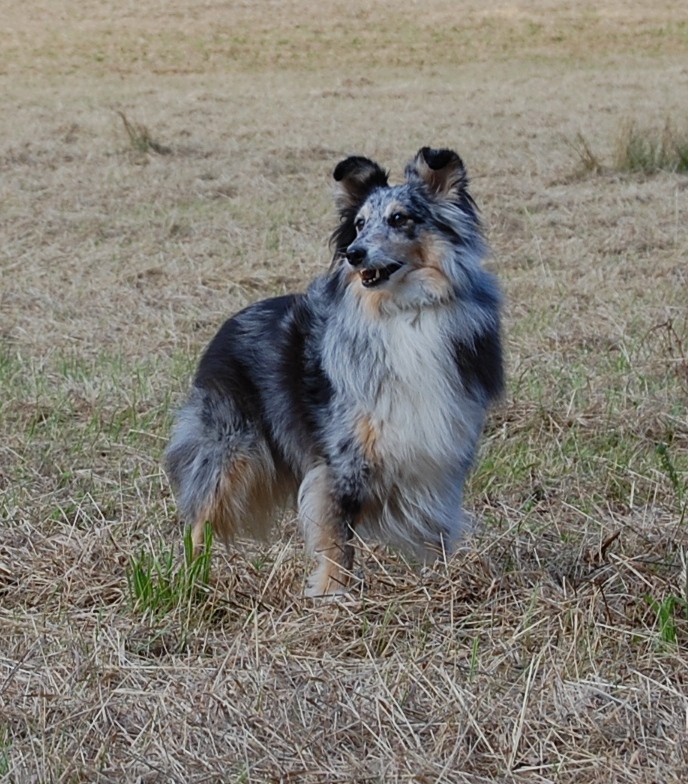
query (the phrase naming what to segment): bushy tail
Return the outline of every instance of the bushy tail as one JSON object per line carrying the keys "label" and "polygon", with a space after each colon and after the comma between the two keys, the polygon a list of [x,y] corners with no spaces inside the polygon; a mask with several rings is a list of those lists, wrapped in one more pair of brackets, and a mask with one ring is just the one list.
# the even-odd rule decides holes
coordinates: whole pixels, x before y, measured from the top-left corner
{"label": "bushy tail", "polygon": [[195,548],[202,546],[205,523],[210,522],[217,537],[228,543],[240,534],[256,537],[266,536],[276,516],[277,508],[285,494],[284,482],[278,473],[269,445],[257,429],[238,413],[230,400],[195,387],[189,401],[179,413],[164,460],[182,518],[193,530]]}

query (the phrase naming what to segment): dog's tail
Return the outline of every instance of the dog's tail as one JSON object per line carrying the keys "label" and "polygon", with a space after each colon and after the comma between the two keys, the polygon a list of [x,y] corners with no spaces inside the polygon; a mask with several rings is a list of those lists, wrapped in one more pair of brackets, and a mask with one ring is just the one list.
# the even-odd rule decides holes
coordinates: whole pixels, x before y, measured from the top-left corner
{"label": "dog's tail", "polygon": [[279,505],[286,502],[284,480],[276,465],[269,445],[264,436],[241,415],[228,398],[195,386],[187,403],[179,412],[165,457],[166,468],[182,518],[192,529],[194,548],[197,553],[203,545],[206,521],[210,523],[216,536],[227,544],[241,534],[260,538],[265,537],[276,517]]}

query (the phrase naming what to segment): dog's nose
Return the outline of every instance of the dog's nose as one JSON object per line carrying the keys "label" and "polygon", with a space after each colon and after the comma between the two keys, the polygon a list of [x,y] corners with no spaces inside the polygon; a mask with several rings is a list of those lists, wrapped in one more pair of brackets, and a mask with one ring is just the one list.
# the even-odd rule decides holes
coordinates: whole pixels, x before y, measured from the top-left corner
{"label": "dog's nose", "polygon": [[345,253],[345,256],[347,260],[352,266],[356,267],[362,264],[366,257],[366,251],[362,248],[353,246],[349,246]]}

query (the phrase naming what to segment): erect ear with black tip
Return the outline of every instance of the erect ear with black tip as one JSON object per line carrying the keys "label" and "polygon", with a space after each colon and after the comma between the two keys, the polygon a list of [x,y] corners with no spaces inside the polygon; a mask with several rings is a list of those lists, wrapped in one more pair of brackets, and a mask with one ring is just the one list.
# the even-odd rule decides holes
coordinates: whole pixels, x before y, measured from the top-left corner
{"label": "erect ear with black tip", "polygon": [[386,187],[388,183],[387,174],[378,164],[367,158],[359,156],[352,156],[340,162],[334,169],[333,175],[335,182],[335,201],[338,211],[343,214],[352,210],[357,211],[372,190],[379,187]]}
{"label": "erect ear with black tip", "polygon": [[448,149],[434,149],[427,147],[422,147],[406,169],[406,176],[409,181],[417,180],[424,184],[433,196],[440,199],[460,200],[465,194],[468,182],[467,174],[462,160],[458,154]]}

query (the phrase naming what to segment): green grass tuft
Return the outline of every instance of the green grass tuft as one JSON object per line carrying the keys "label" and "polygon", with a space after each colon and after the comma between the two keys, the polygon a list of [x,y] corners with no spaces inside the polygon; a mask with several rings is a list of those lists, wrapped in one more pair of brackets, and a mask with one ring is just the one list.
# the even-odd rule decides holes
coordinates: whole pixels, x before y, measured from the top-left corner
{"label": "green grass tuft", "polygon": [[640,172],[651,174],[661,171],[688,171],[688,131],[677,131],[673,126],[671,120],[667,119],[661,131],[640,127],[636,122],[629,122],[622,130],[617,141],[614,162],[614,167],[617,171]]}
{"label": "green grass tuft", "polygon": [[684,483],[680,479],[678,472],[672,460],[667,446],[664,442],[656,446],[656,451],[659,457],[661,465],[671,484],[676,494],[679,504],[682,504],[685,491]]}
{"label": "green grass tuft", "polygon": [[8,731],[7,727],[0,729],[0,776],[4,776],[10,773],[9,746]]}
{"label": "green grass tuft", "polygon": [[658,634],[660,642],[674,647],[678,642],[678,623],[684,623],[688,618],[688,603],[684,598],[671,594],[660,602],[648,596],[645,599],[650,607],[656,613]]}
{"label": "green grass tuft", "polygon": [[668,117],[662,129],[641,126],[634,121],[625,122],[617,137],[610,163],[605,164],[602,159],[593,149],[589,140],[580,132],[568,144],[576,155],[578,172],[583,175],[592,174],[599,174],[612,171],[619,172],[654,174],[661,171],[674,172],[688,172],[688,128],[678,129]]}
{"label": "green grass tuft", "polygon": [[180,608],[188,608],[202,600],[207,594],[211,568],[212,528],[207,524],[204,550],[198,557],[194,557],[191,529],[186,530],[184,538],[184,556],[182,565],[175,571],[175,557],[173,548],[162,547],[158,553],[143,551],[131,558],[127,573],[127,582],[130,601],[137,612],[159,615],[163,615]]}

